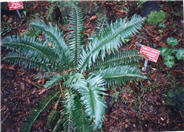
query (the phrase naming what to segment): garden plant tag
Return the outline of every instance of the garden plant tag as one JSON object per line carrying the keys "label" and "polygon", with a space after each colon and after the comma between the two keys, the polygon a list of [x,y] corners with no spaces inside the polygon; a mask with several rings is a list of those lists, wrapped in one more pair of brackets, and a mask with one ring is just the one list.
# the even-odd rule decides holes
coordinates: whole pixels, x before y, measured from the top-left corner
{"label": "garden plant tag", "polygon": [[156,63],[158,59],[160,51],[149,47],[147,46],[142,45],[140,50],[140,54],[144,55],[146,60],[147,58],[148,60]]}
{"label": "garden plant tag", "polygon": [[14,10],[23,9],[24,7],[23,6],[23,2],[21,1],[19,2],[8,2],[9,10]]}

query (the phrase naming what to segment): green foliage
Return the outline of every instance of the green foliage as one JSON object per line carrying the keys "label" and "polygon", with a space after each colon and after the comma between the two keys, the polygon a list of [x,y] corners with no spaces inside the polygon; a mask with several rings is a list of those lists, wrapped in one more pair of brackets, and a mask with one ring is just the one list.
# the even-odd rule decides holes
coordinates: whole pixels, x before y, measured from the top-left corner
{"label": "green foliage", "polygon": [[58,120],[60,116],[60,113],[57,109],[59,103],[61,98],[61,94],[60,94],[54,106],[54,107],[49,114],[47,120],[47,124],[45,125],[49,128],[53,128]]}
{"label": "green foliage", "polygon": [[166,28],[166,25],[165,24],[161,24],[161,23],[157,26],[161,28]]}
{"label": "green foliage", "polygon": [[184,49],[182,48],[181,48],[177,51],[176,56],[176,57],[179,61],[180,60],[184,59]]}
{"label": "green foliage", "polygon": [[160,51],[160,53],[163,57],[164,55],[164,63],[167,67],[172,68],[173,67],[175,63],[175,59],[173,55],[171,54],[173,54],[175,50],[174,49],[166,48],[168,47],[163,47],[159,49]]}
{"label": "green foliage", "polygon": [[[63,34],[56,25],[54,26],[49,23],[48,25],[39,20],[31,22],[27,32],[22,37],[18,36],[7,37],[2,40],[2,45],[11,51],[2,59],[12,63],[16,63],[24,66],[27,68],[34,69],[40,72],[44,72],[51,77],[44,86],[44,88],[50,88],[55,91],[54,94],[50,94],[42,103],[39,108],[32,113],[27,121],[24,132],[29,132],[33,124],[39,116],[47,107],[51,102],[55,101],[54,106],[48,115],[47,123],[47,127],[52,129],[54,131],[78,131],[82,132],[95,131],[102,127],[106,105],[104,98],[106,90],[105,86],[120,85],[131,80],[138,80],[138,78],[146,78],[140,71],[137,64],[141,57],[137,51],[126,51],[120,52],[119,49],[125,41],[125,39],[130,37],[141,29],[142,23],[142,17],[135,15],[129,21],[120,19],[104,28],[97,34],[92,37],[92,39],[87,46],[82,45],[84,37],[82,35],[83,30],[82,15],[78,7],[72,4],[72,11],[70,16],[68,34],[65,38]],[[38,35],[42,35],[43,39],[39,39]],[[37,32],[29,35],[33,31]]]}
{"label": "green foliage", "polygon": [[171,49],[170,49],[166,47],[163,47],[158,50],[160,50],[160,54],[163,56],[166,56],[170,54],[171,53]]}
{"label": "green foliage", "polygon": [[163,30],[159,29],[158,31],[160,34],[163,33]]}
{"label": "green foliage", "polygon": [[66,78],[67,75],[56,75],[48,81],[46,83],[44,86],[44,88],[49,88],[53,87],[53,86],[58,84],[62,79]]}
{"label": "green foliage", "polygon": [[81,11],[77,9],[77,7],[73,6],[75,7],[71,9],[73,9],[71,14],[70,15],[70,23],[69,21],[70,26],[69,28],[70,32],[69,35],[70,33],[69,40],[68,39],[69,43],[70,44],[68,44],[71,51],[71,54],[72,60],[76,61],[73,63],[76,65],[77,65],[79,61],[80,57],[80,53],[81,53],[83,47],[82,44],[82,39],[81,32],[83,31],[84,27],[83,23],[82,22],[82,16]]}
{"label": "green foliage", "polygon": [[166,27],[166,25],[161,23],[157,26],[161,29],[158,30],[159,34],[162,34],[163,33],[163,29],[167,28]]}
{"label": "green foliage", "polygon": [[[175,63],[175,60],[174,53],[175,55],[177,59],[177,60],[181,60],[184,59],[184,49],[182,48],[178,49],[176,48],[170,49],[172,48],[163,47],[159,49],[160,51],[160,53],[163,57],[164,55],[164,63],[167,67],[171,68],[173,67]],[[172,37],[171,37],[167,39],[167,43],[173,46],[176,46],[178,43],[177,39],[176,39]]]}
{"label": "green foliage", "polygon": [[138,0],[133,2],[137,3],[136,4],[138,8],[141,8],[144,3],[148,1],[146,0]]}
{"label": "green foliage", "polygon": [[178,40],[176,38],[170,37],[168,39],[167,37],[167,42],[169,45],[176,46],[178,44]]}
{"label": "green foliage", "polygon": [[152,25],[156,25],[163,21],[165,18],[165,12],[161,10],[162,11],[152,11],[149,15],[147,19],[147,22]]}
{"label": "green foliage", "polygon": [[28,132],[31,131],[31,128],[33,124],[37,119],[39,117],[40,113],[44,111],[47,106],[51,103],[51,100],[52,102],[54,98],[55,99],[59,93],[58,91],[54,91],[53,93],[46,97],[41,101],[40,102],[39,108],[34,109],[36,108],[34,108],[30,113],[32,113],[29,115],[32,115],[26,118],[28,119],[26,119],[24,127],[22,131],[24,132]]}
{"label": "green foliage", "polygon": [[182,111],[184,115],[184,88],[180,88],[182,89],[170,90],[169,91],[167,94],[166,103],[176,109],[178,109]]}
{"label": "green foliage", "polygon": [[167,67],[172,68],[174,66],[175,62],[174,63],[175,59],[174,56],[168,55],[169,56],[165,56],[164,59],[164,63]]}
{"label": "green foliage", "polygon": [[[46,18],[51,21],[55,23],[57,23],[61,22],[63,24],[68,24],[68,15],[70,11],[70,9],[73,3],[76,3],[73,1],[63,1],[51,0],[50,3],[49,9],[48,10],[48,14]],[[58,21],[58,17],[62,17],[62,20]]]}
{"label": "green foliage", "polygon": [[90,75],[87,80],[84,78],[82,74],[77,74],[73,76],[75,77],[76,75],[77,79],[78,80],[72,79],[74,84],[71,85],[72,88],[78,91],[81,95],[81,100],[83,104],[86,108],[85,110],[87,114],[90,118],[90,119],[93,123],[94,124],[92,126],[95,131],[97,128],[101,128],[102,124],[102,122],[106,106],[105,101],[100,95],[104,95],[106,94],[102,91],[106,91],[106,89],[104,87],[104,82],[103,78],[99,75],[98,74],[94,76],[95,75]]}
{"label": "green foliage", "polygon": [[122,52],[123,51],[121,51],[113,53],[115,54],[107,55],[103,61],[99,61],[102,59],[97,60],[97,62],[93,64],[91,68],[90,69],[91,71],[95,71],[104,68],[102,69],[107,68],[110,66],[113,67],[113,66],[124,65],[130,65],[134,66],[137,65],[137,62],[142,59],[141,56],[142,55],[139,55],[137,50],[128,50],[126,51],[126,50]]}
{"label": "green foliage", "polygon": [[[93,33],[93,37],[94,36],[101,32],[104,28],[108,26],[108,19],[106,15],[104,14],[107,14],[103,11],[104,12],[97,12],[96,15],[97,16],[95,28],[96,28],[95,32]],[[87,34],[88,36],[89,41],[91,38],[89,37],[92,37]],[[101,8],[97,6],[99,5],[95,5],[97,9],[96,10],[99,8]]]}
{"label": "green foliage", "polygon": [[124,44],[126,38],[133,35],[134,33],[138,32],[138,29],[140,29],[142,25],[142,18],[136,15],[134,15],[131,20],[127,22],[127,21],[126,17],[124,20],[120,19],[115,22],[116,23],[111,24],[106,28],[99,34],[95,36],[94,36],[93,40],[89,43],[89,46],[82,50],[81,59],[79,63],[78,69],[83,72],[84,71],[92,65],[93,62],[94,64],[96,60],[99,55],[103,61],[104,60],[106,53],[114,52],[118,50],[118,49],[122,44],[121,42],[120,44],[120,39]]}
{"label": "green foliage", "polygon": [[112,85],[116,85],[120,84],[125,83],[128,81],[133,80],[140,78],[142,78],[146,79],[146,78],[140,71],[137,67],[129,66],[118,66],[114,67],[109,67],[109,68],[98,71],[98,73],[102,75],[102,77],[106,80],[108,84]]}

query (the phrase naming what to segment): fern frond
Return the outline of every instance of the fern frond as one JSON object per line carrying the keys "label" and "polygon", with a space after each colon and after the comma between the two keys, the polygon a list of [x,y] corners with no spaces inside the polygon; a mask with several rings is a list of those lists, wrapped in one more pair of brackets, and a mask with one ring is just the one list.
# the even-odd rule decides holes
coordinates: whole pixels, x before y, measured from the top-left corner
{"label": "fern frond", "polygon": [[49,79],[53,77],[53,76],[57,74],[56,72],[38,72],[35,76],[34,78],[37,79],[45,79],[43,78],[48,79]]}
{"label": "fern frond", "polygon": [[42,21],[33,21],[35,22],[31,22],[30,25],[31,27],[36,29],[43,33],[44,33],[46,39],[46,43],[45,41],[46,45],[47,43],[51,43],[52,46],[56,51],[60,58],[60,60],[64,62],[68,65],[69,65],[73,62],[72,61],[70,54],[70,51],[64,40],[62,32],[61,32],[57,26],[54,27],[52,24],[47,25]]}
{"label": "fern frond", "polygon": [[131,20],[127,22],[126,23],[126,19],[122,20],[123,19],[118,20],[114,23],[108,26],[107,28],[94,38],[93,39],[89,44],[89,45],[86,50],[84,49],[82,50],[81,59],[78,68],[81,72],[85,71],[87,67],[90,67],[95,61],[98,56],[101,56],[102,60],[103,60],[107,52],[108,53],[117,51],[120,46],[122,45],[121,40],[124,44],[126,38],[131,36],[137,32],[138,32],[138,29],[140,29],[142,25],[142,17],[135,15],[131,18]]}
{"label": "fern frond", "polygon": [[75,94],[72,90],[66,90],[65,93],[66,91],[65,102],[64,100],[65,106],[64,104],[65,112],[64,120],[65,120],[63,127],[64,125],[64,130],[67,131],[73,130],[74,131],[79,132],[77,131],[81,132],[85,132],[89,130],[90,130],[89,123],[88,119],[87,118],[86,114],[84,110],[84,106],[81,104],[80,100],[80,96],[79,94]]}
{"label": "fern frond", "polygon": [[139,54],[137,50],[126,50],[122,51],[119,51],[119,53],[113,53],[110,55],[104,58],[106,59],[102,60],[101,58],[97,59],[96,63],[94,65],[93,64],[89,70],[97,70],[106,68],[111,66],[111,67],[115,66],[124,65],[137,65],[137,62],[141,60],[142,58],[140,54]]}
{"label": "fern frond", "polygon": [[30,115],[26,120],[23,128],[23,132],[30,132],[31,130],[31,128],[34,123],[41,113],[42,112],[43,112],[46,107],[50,104],[52,100],[56,98],[59,93],[58,91],[54,91],[52,94],[47,97],[46,98],[46,99],[40,102],[40,104],[39,108],[33,110],[30,114]]}
{"label": "fern frond", "polygon": [[[2,42],[5,47],[10,49],[17,53],[11,53],[7,55],[4,59],[9,59],[9,61],[17,62],[20,64],[22,63],[25,67],[29,67],[30,68],[35,69],[35,66],[47,65],[48,69],[49,67],[53,69],[57,67],[59,67],[62,65],[58,62],[58,58],[59,58],[57,54],[55,54],[55,51],[47,46],[42,45],[42,43],[40,40],[36,40],[34,37],[30,37],[24,36],[23,38],[17,37],[18,38],[12,37],[8,37],[4,39],[3,40]],[[15,59],[15,61],[12,60]],[[28,64],[25,63],[28,62]],[[14,57],[12,56],[15,55]],[[35,62],[36,64],[33,63]],[[20,61],[21,60],[23,61]]]}
{"label": "fern frond", "polygon": [[56,75],[48,81],[46,83],[44,86],[44,88],[49,88],[53,87],[53,86],[58,84],[58,82],[67,77],[66,73],[65,75]]}
{"label": "fern frond", "polygon": [[105,95],[104,91],[106,90],[104,87],[104,81],[101,76],[96,75],[98,76],[91,75],[87,80],[83,79],[79,80],[74,84],[73,83],[72,88],[73,88],[80,92],[82,104],[85,106],[85,110],[86,114],[90,117],[90,119],[92,122],[92,126],[94,130],[101,128],[104,117],[104,114],[106,106],[105,101],[103,97],[101,97],[101,95]]}
{"label": "fern frond", "polygon": [[33,37],[29,37],[25,36],[21,38],[20,37],[14,38],[16,37],[8,37],[2,41],[4,47],[5,46],[9,48],[13,48],[20,49],[22,53],[23,52],[26,52],[30,50],[35,51],[35,53],[34,51],[35,56],[42,56],[51,60],[54,61],[58,58],[58,55],[54,53],[56,52],[48,46],[43,46],[42,42],[40,41],[42,40],[37,40]]}
{"label": "fern frond", "polygon": [[64,118],[63,122],[65,123],[63,123],[64,131],[68,131],[67,132],[75,129],[73,127],[72,116],[73,118],[74,103],[75,94],[70,90],[66,90],[65,93],[64,107],[65,109],[64,108],[65,112],[63,119]]}
{"label": "fern frond", "polygon": [[57,122],[53,130],[51,131],[54,132],[61,132],[62,128],[62,120],[63,122],[62,117],[60,117],[60,118]]}
{"label": "fern frond", "polygon": [[115,67],[110,67],[106,69],[101,69],[103,70],[98,71],[98,75],[99,74],[106,80],[108,85],[116,85],[126,83],[127,81],[136,80],[140,78],[146,79],[146,76],[143,75],[137,67],[129,66],[119,66]]}
{"label": "fern frond", "polygon": [[82,20],[82,14],[80,10],[77,6],[73,5],[72,8],[71,15],[70,13],[69,29],[69,37],[68,41],[69,43],[69,47],[71,51],[71,55],[72,59],[74,62],[75,66],[77,65],[80,58],[80,55],[82,47],[82,41],[81,32],[83,31],[84,27]]}
{"label": "fern frond", "polygon": [[26,68],[37,70],[38,66],[40,69],[41,70],[48,71],[49,69],[49,64],[46,63],[41,61],[37,58],[32,58],[34,57],[30,58],[32,57],[29,58],[24,55],[20,54],[18,54],[10,52],[11,53],[9,53],[1,60],[4,61],[4,60],[10,63],[16,64],[15,63],[21,66],[24,66]]}
{"label": "fern frond", "polygon": [[59,110],[57,110],[59,102],[61,101],[61,94],[60,94],[53,108],[49,114],[47,120],[47,125],[46,123],[47,128],[53,128],[56,124],[60,117],[60,113]]}
{"label": "fern frond", "polygon": [[50,5],[48,10],[48,14],[46,18],[51,21],[54,21],[54,17],[53,14],[54,16],[54,11],[57,6],[58,2],[52,2],[51,0]]}
{"label": "fern frond", "polygon": [[80,95],[79,95],[75,97],[74,108],[73,115],[73,119],[72,119],[74,124],[75,130],[77,132],[89,132],[91,131],[90,122],[88,121],[87,114],[85,112],[85,108],[83,104],[82,106],[80,99]]}

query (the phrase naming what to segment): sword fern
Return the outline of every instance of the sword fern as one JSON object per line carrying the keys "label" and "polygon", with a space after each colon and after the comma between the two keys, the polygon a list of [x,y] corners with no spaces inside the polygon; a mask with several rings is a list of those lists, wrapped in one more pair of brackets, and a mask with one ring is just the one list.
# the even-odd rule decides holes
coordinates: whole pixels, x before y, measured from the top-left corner
{"label": "sword fern", "polygon": [[[93,38],[85,48],[82,42],[83,37],[82,34],[83,29],[82,16],[80,9],[73,4],[70,17],[69,30],[69,37],[64,38],[62,33],[56,25],[46,24],[42,21],[35,21],[30,23],[30,27],[44,36],[45,40],[38,39],[38,36],[30,37],[32,36],[17,37],[13,36],[4,38],[1,45],[7,47],[11,51],[2,59],[12,63],[16,63],[35,70],[56,73],[44,86],[44,88],[51,88],[55,87],[57,89],[55,93],[50,95],[45,101],[43,101],[38,110],[34,111],[31,118],[27,120],[24,132],[30,131],[32,126],[42,111],[47,108],[48,105],[57,98],[54,109],[49,115],[47,125],[55,131],[86,131],[97,130],[102,127],[106,105],[103,95],[106,95],[106,86],[119,85],[131,80],[136,80],[139,78],[146,78],[140,71],[136,64],[139,59],[141,58],[137,51],[124,51],[119,52],[118,49],[123,43],[124,39],[138,32],[142,24],[142,19],[140,16],[134,15],[129,21],[120,19],[113,23],[112,23],[104,29],[97,35],[93,36]],[[52,118],[57,117],[54,123]],[[52,122],[52,126],[48,124]]]}

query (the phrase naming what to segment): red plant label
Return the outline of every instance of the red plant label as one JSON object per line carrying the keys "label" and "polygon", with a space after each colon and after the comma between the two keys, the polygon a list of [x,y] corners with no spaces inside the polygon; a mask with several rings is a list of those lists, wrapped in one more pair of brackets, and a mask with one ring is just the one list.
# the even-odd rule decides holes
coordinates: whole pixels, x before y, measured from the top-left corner
{"label": "red plant label", "polygon": [[150,61],[157,62],[159,55],[160,51],[149,47],[147,46],[142,45],[140,50],[140,54],[144,55],[146,60],[147,59]]}
{"label": "red plant label", "polygon": [[9,10],[14,10],[23,9],[24,7],[23,6],[23,2],[21,1],[19,2],[8,2]]}

